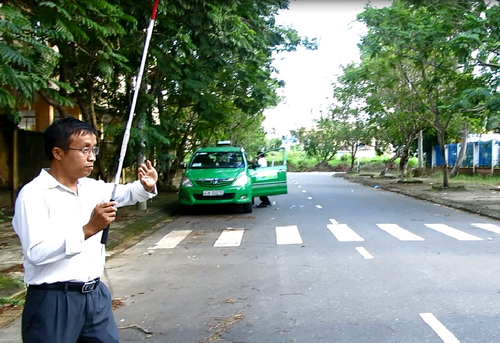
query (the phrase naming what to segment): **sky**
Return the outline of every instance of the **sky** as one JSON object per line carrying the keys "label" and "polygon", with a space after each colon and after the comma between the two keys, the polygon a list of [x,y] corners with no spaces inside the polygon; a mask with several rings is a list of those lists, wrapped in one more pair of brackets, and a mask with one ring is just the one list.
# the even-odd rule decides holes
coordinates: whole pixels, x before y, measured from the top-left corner
{"label": "sky", "polygon": [[[290,26],[298,31],[299,35],[317,39],[319,45],[317,50],[312,51],[301,48],[294,52],[285,52],[274,55],[273,66],[279,70],[279,74],[274,76],[286,83],[285,87],[280,89],[277,93],[285,99],[277,106],[264,112],[265,116],[264,127],[269,137],[280,137],[288,134],[290,129],[313,126],[313,119],[328,111],[328,106],[332,101],[333,88],[332,83],[340,72],[340,65],[346,65],[352,62],[359,62],[359,52],[357,46],[360,40],[360,36],[367,31],[363,24],[355,22],[356,15],[364,10],[366,0],[290,0],[289,10],[280,10],[276,19],[278,25]],[[392,1],[388,0],[372,0],[371,5],[378,8],[390,5]]]}

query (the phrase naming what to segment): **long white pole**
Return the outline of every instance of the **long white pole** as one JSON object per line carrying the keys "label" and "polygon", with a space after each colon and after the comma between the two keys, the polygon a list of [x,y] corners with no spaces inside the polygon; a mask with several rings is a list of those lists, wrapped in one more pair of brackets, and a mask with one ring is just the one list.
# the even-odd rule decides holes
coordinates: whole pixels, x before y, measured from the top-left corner
{"label": "long white pole", "polygon": [[[149,45],[151,40],[159,0],[155,0],[151,18],[147,31],[146,39],[143,50],[141,62],[136,82],[133,98],[123,139],[120,154],[118,167],[116,171],[114,183],[114,187],[112,192],[111,199],[114,200],[117,187],[119,183],[120,177],[122,171],[124,159],[126,154],[128,142],[130,137],[130,132],[141,84],[143,73],[148,52]],[[109,225],[103,232],[101,240],[101,244],[106,244],[109,231]]]}

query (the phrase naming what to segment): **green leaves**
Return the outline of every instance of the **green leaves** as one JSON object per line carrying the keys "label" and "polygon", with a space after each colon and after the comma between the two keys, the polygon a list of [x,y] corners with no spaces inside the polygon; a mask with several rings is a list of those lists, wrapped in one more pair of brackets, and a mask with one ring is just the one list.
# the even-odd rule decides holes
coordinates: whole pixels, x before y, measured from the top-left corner
{"label": "green leaves", "polygon": [[[19,9],[4,4],[0,9],[0,84],[1,88],[0,105],[0,109],[6,112],[15,112],[20,105],[28,103],[32,100],[35,92],[40,89],[48,87],[49,81],[48,75],[44,73],[44,69],[39,62],[40,60],[57,58],[57,52],[51,49],[42,42],[36,35],[36,31],[32,26],[30,22],[22,13]],[[17,91],[16,95],[11,91]]]}
{"label": "green leaves", "polygon": [[[315,42],[301,36],[293,29],[276,26],[274,17],[279,9],[287,7],[289,1],[281,0],[246,1],[194,0],[174,0],[160,3],[135,112],[134,128],[127,163],[134,163],[136,153],[155,154],[167,160],[158,162],[168,169],[199,145],[214,142],[222,136],[228,136],[237,143],[252,145],[256,139],[262,144],[265,135],[261,127],[264,109],[278,104],[277,89],[285,84],[273,76],[272,53],[282,51],[293,51],[299,44],[311,49],[316,47]],[[153,3],[130,0],[14,0],[0,6],[0,64],[0,105],[14,110],[23,102],[29,102],[37,92],[65,116],[65,106],[78,104],[85,120],[92,123],[100,130],[103,124],[108,153],[99,155],[110,159],[102,164],[107,169],[114,169],[121,133],[129,113],[136,75],[141,59],[145,36]]]}

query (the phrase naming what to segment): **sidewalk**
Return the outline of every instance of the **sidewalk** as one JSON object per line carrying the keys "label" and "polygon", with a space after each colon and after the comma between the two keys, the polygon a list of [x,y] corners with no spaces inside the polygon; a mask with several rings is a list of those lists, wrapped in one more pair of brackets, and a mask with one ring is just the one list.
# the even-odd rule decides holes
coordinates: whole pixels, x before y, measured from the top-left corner
{"label": "sidewalk", "polygon": [[[116,220],[111,225],[107,243],[107,254],[108,258],[126,249],[142,239],[148,236],[174,219],[178,210],[178,195],[174,192],[159,192],[158,196],[147,202],[147,210],[137,210],[135,205],[119,208]],[[21,314],[22,306],[16,306],[17,303],[22,303],[25,291],[25,287],[22,281],[23,276],[22,253],[18,237],[12,227],[10,219],[0,223],[0,329],[10,323]],[[13,304],[5,305],[4,300],[14,298]]]}

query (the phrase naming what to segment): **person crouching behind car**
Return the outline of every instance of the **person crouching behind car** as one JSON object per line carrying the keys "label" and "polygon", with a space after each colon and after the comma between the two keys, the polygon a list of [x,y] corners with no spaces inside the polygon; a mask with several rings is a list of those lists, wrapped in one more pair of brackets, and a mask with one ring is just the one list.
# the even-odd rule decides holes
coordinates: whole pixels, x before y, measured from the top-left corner
{"label": "person crouching behind car", "polygon": [[[268,166],[266,158],[264,153],[257,155],[257,163],[259,167],[266,167]],[[260,196],[259,198],[261,202],[257,207],[261,208],[264,207],[270,206],[272,205],[268,197],[269,196]]]}

